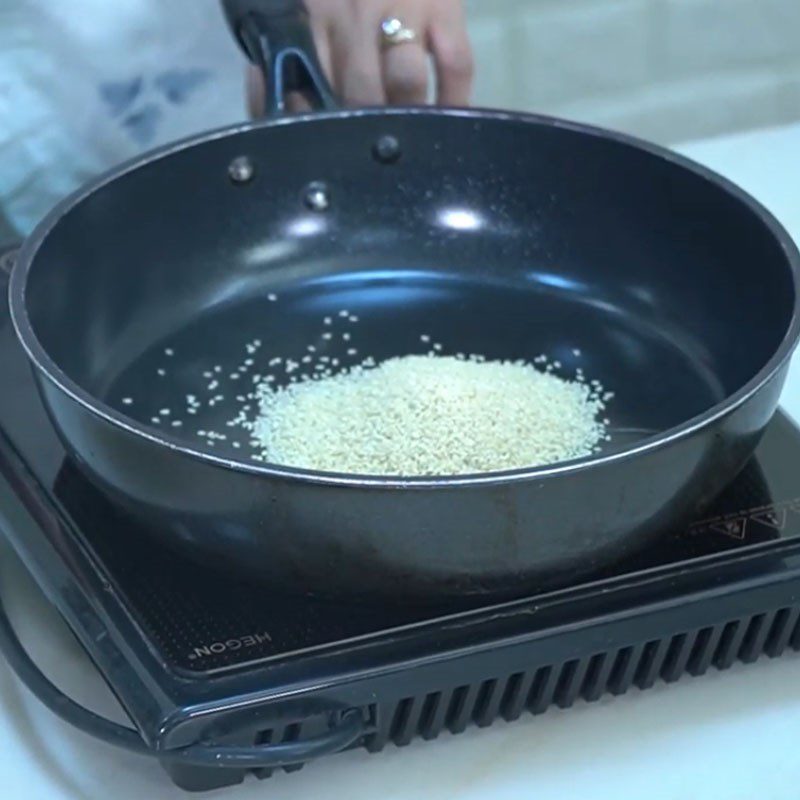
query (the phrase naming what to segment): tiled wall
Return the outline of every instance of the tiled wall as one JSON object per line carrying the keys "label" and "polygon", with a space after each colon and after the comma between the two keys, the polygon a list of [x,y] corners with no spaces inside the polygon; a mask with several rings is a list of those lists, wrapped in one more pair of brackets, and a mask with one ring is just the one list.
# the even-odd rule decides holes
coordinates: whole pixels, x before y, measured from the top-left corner
{"label": "tiled wall", "polygon": [[534,110],[621,129],[668,143],[800,119],[800,0],[466,0],[477,65],[476,104]]}

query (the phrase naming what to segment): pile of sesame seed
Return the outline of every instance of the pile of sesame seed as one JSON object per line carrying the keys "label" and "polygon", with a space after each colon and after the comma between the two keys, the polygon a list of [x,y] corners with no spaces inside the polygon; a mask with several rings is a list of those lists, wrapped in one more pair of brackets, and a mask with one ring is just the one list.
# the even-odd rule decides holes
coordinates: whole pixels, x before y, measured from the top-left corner
{"label": "pile of sesame seed", "polygon": [[[156,426],[185,427],[209,448],[224,443],[256,461],[323,471],[402,477],[482,473],[537,466],[592,455],[609,436],[609,420],[602,415],[612,395],[596,380],[588,381],[579,366],[571,380],[558,374],[563,365],[543,354],[527,361],[490,361],[480,354],[445,355],[443,345],[426,332],[419,336],[421,354],[406,355],[377,363],[373,357],[359,355],[350,326],[359,322],[359,317],[345,309],[324,318],[319,332],[301,353],[270,353],[259,338],[246,342],[240,363],[232,369],[219,364],[198,373],[195,392],[185,396],[183,417],[179,408],[157,408],[149,421]],[[236,400],[238,413],[226,422],[226,431],[193,428],[191,417],[224,401],[227,393]],[[165,346],[162,354],[172,360],[176,349]],[[155,370],[162,379],[168,374],[165,363]],[[123,406],[134,406],[133,397],[122,397]],[[277,295],[269,294],[267,300],[277,302]]]}
{"label": "pile of sesame seed", "polygon": [[565,379],[526,362],[488,361],[477,356],[444,356],[434,353],[393,358],[374,366],[357,366],[332,377],[301,380],[277,390],[267,383],[257,386],[259,413],[254,421],[239,421],[252,432],[252,444],[260,450],[263,461],[300,468],[348,473],[403,477],[481,473],[536,466],[591,455],[607,437],[607,420],[600,418],[607,396],[600,385]]}

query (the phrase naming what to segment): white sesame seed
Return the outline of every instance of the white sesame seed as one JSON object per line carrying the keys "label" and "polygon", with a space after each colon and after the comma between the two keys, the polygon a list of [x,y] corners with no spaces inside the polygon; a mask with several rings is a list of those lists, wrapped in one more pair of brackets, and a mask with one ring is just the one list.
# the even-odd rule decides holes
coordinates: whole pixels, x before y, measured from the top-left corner
{"label": "white sesame seed", "polygon": [[169,416],[171,412],[169,408],[164,408],[160,409],[159,414],[162,416]]}
{"label": "white sesame seed", "polygon": [[[600,421],[601,401],[587,386],[542,372],[526,361],[490,362],[474,354],[461,358],[440,356],[432,349],[430,357],[411,356],[389,359],[378,366],[371,356],[333,378],[320,359],[312,374],[293,378],[281,389],[259,384],[257,416],[239,423],[253,434],[252,443],[266,461],[305,468],[380,475],[444,475],[468,471],[490,471],[545,463],[590,455],[608,434],[605,420]],[[393,428],[384,430],[385,420],[391,420]],[[431,434],[444,427],[441,436]],[[343,452],[341,442],[349,442]]]}
{"label": "white sesame seed", "polygon": [[164,353],[166,356],[170,356],[170,357],[174,355],[174,351],[172,348],[168,347],[164,349]]}
{"label": "white sesame seed", "polygon": [[122,398],[122,403],[125,405],[130,405],[133,403],[133,399],[130,397],[126,397]]}

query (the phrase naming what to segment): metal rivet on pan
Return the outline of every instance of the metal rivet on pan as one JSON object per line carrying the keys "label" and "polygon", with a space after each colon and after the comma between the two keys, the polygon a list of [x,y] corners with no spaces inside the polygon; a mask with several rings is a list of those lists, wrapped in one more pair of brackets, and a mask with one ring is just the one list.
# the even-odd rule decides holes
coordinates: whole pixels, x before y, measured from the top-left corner
{"label": "metal rivet on pan", "polygon": [[324,211],[328,209],[330,205],[330,195],[328,187],[325,183],[316,181],[309,184],[305,189],[303,195],[303,199],[306,207],[314,211]]}
{"label": "metal rivet on pan", "polygon": [[248,156],[239,156],[231,161],[228,167],[228,174],[231,181],[235,184],[244,184],[250,181],[254,175],[254,165]]}
{"label": "metal rivet on pan", "polygon": [[373,155],[375,159],[381,163],[388,164],[396,162],[401,157],[401,150],[399,141],[395,136],[389,135],[384,135],[379,138],[373,146]]}

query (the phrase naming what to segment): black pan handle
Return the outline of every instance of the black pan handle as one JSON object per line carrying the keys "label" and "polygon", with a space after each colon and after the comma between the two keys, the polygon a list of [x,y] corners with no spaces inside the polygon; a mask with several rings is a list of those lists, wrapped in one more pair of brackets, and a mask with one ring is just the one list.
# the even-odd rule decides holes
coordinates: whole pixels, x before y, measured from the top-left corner
{"label": "black pan handle", "polygon": [[292,92],[300,92],[316,109],[336,109],[338,104],[319,60],[310,27],[308,13],[301,0],[223,0],[223,7],[231,30],[248,59],[262,72],[265,88],[265,116],[274,117],[286,114],[286,96]]}
{"label": "black pan handle", "polygon": [[6,277],[10,276],[18,255],[20,246],[21,245],[17,244],[5,249],[0,248],[0,277]]}

